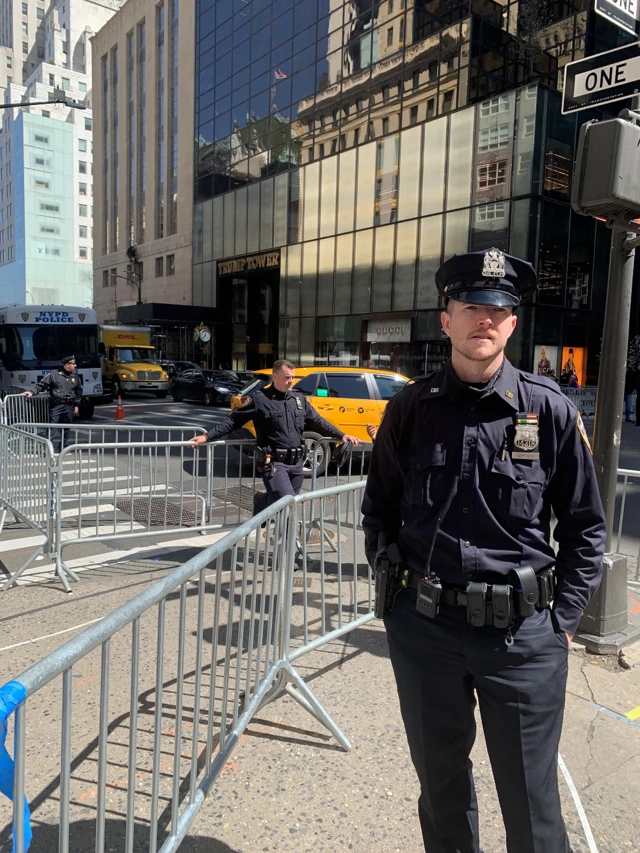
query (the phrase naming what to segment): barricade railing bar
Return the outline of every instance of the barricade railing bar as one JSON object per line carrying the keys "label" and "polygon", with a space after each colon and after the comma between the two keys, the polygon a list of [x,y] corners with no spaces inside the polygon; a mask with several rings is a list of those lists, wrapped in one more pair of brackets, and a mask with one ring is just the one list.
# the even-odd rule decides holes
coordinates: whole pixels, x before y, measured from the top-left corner
{"label": "barricade railing bar", "polygon": [[[628,469],[618,469],[618,478],[622,478],[622,489],[617,531],[616,553],[620,554],[624,553],[623,535],[624,531],[625,513],[628,507],[627,505],[629,500],[635,500],[633,517],[638,518],[640,487],[640,470]],[[635,581],[640,583],[640,546],[636,555],[627,554],[627,556],[632,556],[636,557]],[[637,529],[634,529],[631,534],[634,538],[637,534]]]}
{"label": "barricade railing bar", "polygon": [[23,394],[10,394],[0,401],[0,424],[13,425],[20,423],[49,423],[49,395],[39,395],[27,396]]}
{"label": "barricade railing bar", "polygon": [[[50,441],[6,425],[0,425],[0,534],[2,533],[8,512],[44,536],[44,541],[27,560],[22,569],[26,569],[43,553],[51,554],[53,549],[56,495],[56,482],[53,473],[53,451]],[[1,588],[5,591],[11,584],[11,577]]]}
{"label": "barricade railing bar", "polygon": [[[125,850],[133,850],[134,839],[151,853],[171,853],[176,851],[243,733],[261,706],[285,689],[332,733],[344,750],[351,747],[346,738],[292,665],[291,632],[298,634],[294,581],[297,528],[308,495],[300,500],[285,498],[243,524],[30,668],[0,690],[0,708],[4,706],[4,691],[19,692],[14,718],[13,822],[17,853],[24,853],[24,793],[34,799],[29,783],[32,767],[41,781],[47,772],[34,739],[61,743],[59,758],[44,789],[35,797],[35,806],[46,805],[35,831],[47,821],[51,800],[58,800],[58,850],[64,853],[74,849],[74,820],[83,820],[83,841],[87,839],[86,820],[93,825],[96,853],[111,849],[107,815],[121,814],[126,822]],[[370,592],[350,611],[337,598],[326,565],[324,611],[317,617],[326,641],[361,624],[371,606]],[[338,500],[335,528],[348,536],[359,533],[358,524],[342,524],[350,502],[352,519],[358,516],[363,482],[320,492],[318,501]],[[119,684],[125,676],[121,662],[129,658],[129,708],[116,707],[111,693],[116,661]],[[76,690],[74,676],[93,672],[99,673]],[[357,564],[358,544],[349,539],[353,565]],[[295,651],[297,657],[312,646],[308,643]],[[341,584],[346,587],[347,577],[340,569]],[[312,619],[310,605],[304,618]],[[312,639],[315,648],[322,637]],[[6,829],[0,844],[9,837]]]}

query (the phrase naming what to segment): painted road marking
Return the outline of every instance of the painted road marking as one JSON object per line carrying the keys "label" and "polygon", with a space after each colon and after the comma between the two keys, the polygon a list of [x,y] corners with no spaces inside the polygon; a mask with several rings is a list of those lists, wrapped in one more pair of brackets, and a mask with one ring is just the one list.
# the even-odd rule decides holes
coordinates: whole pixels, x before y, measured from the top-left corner
{"label": "painted road marking", "polygon": [[634,709],[630,711],[625,715],[628,719],[633,721],[638,720],[640,719],[640,706],[639,706]]}

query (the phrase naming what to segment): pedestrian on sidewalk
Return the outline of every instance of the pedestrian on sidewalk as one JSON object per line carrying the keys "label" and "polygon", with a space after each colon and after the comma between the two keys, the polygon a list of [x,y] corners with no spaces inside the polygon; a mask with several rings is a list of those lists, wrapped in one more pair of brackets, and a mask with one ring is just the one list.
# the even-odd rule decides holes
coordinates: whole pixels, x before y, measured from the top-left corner
{"label": "pedestrian on sidewalk", "polygon": [[[82,385],[76,373],[76,360],[74,355],[68,355],[61,359],[62,367],[47,374],[36,382],[36,389],[38,393],[48,393],[50,402],[50,421],[54,424],[72,424],[73,416],[78,414],[82,395]],[[69,430],[53,429],[50,434],[54,452],[59,453],[62,446],[68,446],[70,442]],[[29,391],[24,396],[30,397],[34,395]]]}
{"label": "pedestrian on sidewalk", "polygon": [[624,406],[625,422],[632,422],[631,415],[631,408],[633,399],[633,395],[636,390],[636,379],[637,371],[635,365],[627,365],[625,376],[624,397]]}
{"label": "pedestrian on sidewalk", "polygon": [[244,405],[218,424],[210,429],[206,436],[196,436],[191,443],[193,447],[218,439],[252,421],[256,432],[256,453],[266,492],[254,495],[254,515],[286,495],[297,495],[301,489],[304,477],[303,467],[306,451],[302,436],[304,430],[309,429],[328,437],[357,446],[358,438],[345,434],[319,415],[312,407],[304,395],[292,389],[295,376],[295,365],[288,360],[278,360],[273,365],[272,382],[246,399]]}
{"label": "pedestrian on sidewalk", "polygon": [[[554,382],[513,368],[503,352],[517,324],[516,311],[523,297],[537,290],[537,277],[531,265],[495,249],[454,256],[436,272],[436,285],[446,304],[440,321],[452,344],[452,358],[437,373],[415,380],[389,401],[374,444],[362,508],[367,556],[376,573],[376,601],[386,602],[385,626],[407,738],[421,788],[418,807],[425,849],[429,853],[480,853],[478,809],[470,756],[476,735],[474,710],[477,701],[506,830],[507,853],[567,853],[570,849],[559,796],[557,763],[568,671],[568,648],[584,609],[601,581],[606,529],[588,440],[580,415]],[[553,534],[559,545],[557,556],[550,541],[551,511],[558,520]]]}

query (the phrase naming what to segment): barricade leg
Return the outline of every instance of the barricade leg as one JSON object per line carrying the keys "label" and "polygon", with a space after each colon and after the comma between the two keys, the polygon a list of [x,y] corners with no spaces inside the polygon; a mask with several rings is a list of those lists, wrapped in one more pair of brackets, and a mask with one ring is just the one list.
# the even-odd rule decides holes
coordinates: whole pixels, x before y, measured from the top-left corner
{"label": "barricade leg", "polygon": [[61,548],[59,548],[56,554],[56,573],[60,580],[66,592],[71,593],[72,591],[67,579],[68,578],[75,582],[79,581],[78,575],[71,570],[64,562],[62,559]]}
{"label": "barricade leg", "polygon": [[43,543],[14,574],[9,577],[0,590],[5,591],[12,587],[20,577],[35,561],[39,555],[43,554],[46,543]]}
{"label": "barricade leg", "polygon": [[351,743],[324,708],[317,698],[301,677],[290,664],[286,663],[283,668],[287,681],[285,688],[286,692],[302,707],[331,732],[342,748],[346,751],[351,750]]}
{"label": "barricade leg", "polygon": [[2,513],[0,517],[0,534],[2,533],[7,514],[7,509],[3,507]]}

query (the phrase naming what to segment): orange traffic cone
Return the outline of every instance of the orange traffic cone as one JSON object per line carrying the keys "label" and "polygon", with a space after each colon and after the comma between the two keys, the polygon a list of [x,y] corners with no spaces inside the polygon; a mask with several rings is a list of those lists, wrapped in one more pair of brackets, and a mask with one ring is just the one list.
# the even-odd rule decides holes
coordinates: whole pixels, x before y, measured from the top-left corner
{"label": "orange traffic cone", "polygon": [[122,420],[126,418],[120,394],[117,400],[117,406],[115,414],[115,420]]}

